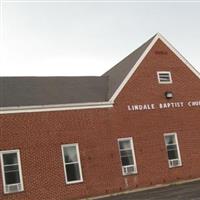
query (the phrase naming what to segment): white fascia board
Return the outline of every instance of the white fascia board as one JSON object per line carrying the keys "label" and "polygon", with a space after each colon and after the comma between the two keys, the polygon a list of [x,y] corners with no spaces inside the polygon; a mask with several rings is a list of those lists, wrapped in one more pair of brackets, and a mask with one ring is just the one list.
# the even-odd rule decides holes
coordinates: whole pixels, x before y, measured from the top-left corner
{"label": "white fascia board", "polygon": [[115,102],[114,101],[124,87],[128,81],[140,65],[141,63],[149,52],[158,39],[159,37],[159,35],[157,34],[149,45],[143,53],[139,59],[136,63],[132,68],[128,74],[122,82],[121,84],[110,99],[111,102]]}
{"label": "white fascia board", "polygon": [[182,55],[181,54],[177,49],[176,50],[174,46],[173,48],[173,45],[168,41],[159,33],[158,32],[159,38],[159,40],[160,38],[162,42],[175,54],[187,67],[200,79],[200,74],[189,62],[186,58]]}
{"label": "white fascia board", "polygon": [[160,39],[175,55],[191,70],[200,80],[200,73],[185,59],[172,45],[159,33],[157,33],[157,35],[155,37],[146,49],[134,66],[133,66],[131,70],[122,82],[121,84],[110,99],[111,102],[114,102],[116,98],[124,87],[128,81],[140,65],[141,63],[152,48],[158,39]]}
{"label": "white fascia board", "polygon": [[99,102],[83,103],[67,104],[51,105],[47,105],[29,106],[9,107],[0,108],[0,114],[7,114],[22,113],[39,112],[59,111],[72,110],[88,109],[105,108],[111,108],[113,107],[113,103],[109,101],[107,102]]}

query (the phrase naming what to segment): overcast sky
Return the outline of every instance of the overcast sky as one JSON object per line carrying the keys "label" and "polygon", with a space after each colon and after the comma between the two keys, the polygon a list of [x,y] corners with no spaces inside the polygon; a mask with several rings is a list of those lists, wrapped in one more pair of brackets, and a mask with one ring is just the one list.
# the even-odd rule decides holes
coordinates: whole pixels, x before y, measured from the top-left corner
{"label": "overcast sky", "polygon": [[22,76],[26,75],[39,76],[39,75],[46,76],[51,75],[55,76],[84,75],[100,75],[110,68],[155,34],[159,32],[177,48],[199,72],[200,70],[200,2],[178,2],[174,3],[154,2],[80,2],[49,2],[42,1],[29,2],[26,0],[19,1],[1,0],[1,33],[0,76]]}

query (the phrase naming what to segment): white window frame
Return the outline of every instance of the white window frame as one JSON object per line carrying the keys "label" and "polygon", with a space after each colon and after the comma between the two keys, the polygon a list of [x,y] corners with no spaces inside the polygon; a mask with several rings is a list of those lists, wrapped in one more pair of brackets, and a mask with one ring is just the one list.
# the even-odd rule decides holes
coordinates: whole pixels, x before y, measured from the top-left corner
{"label": "white window frame", "polygon": [[[172,84],[173,83],[171,73],[170,71],[158,71],[157,74],[158,83],[161,84]],[[170,81],[166,82],[162,82],[160,79],[160,74],[165,74],[163,73],[168,74],[169,74],[169,77]]]}
{"label": "white window frame", "polygon": [[[138,173],[137,168],[136,158],[135,153],[133,141],[132,137],[128,137],[126,138],[118,138],[118,146],[119,154],[121,165],[122,172],[123,176],[131,175],[136,174]],[[133,166],[135,170],[133,173],[130,173],[126,174],[123,169],[124,169],[124,166],[122,164],[120,151],[120,147],[119,142],[122,141],[126,141],[129,140],[130,142],[132,153],[134,164],[135,165],[128,165],[125,167],[132,166]]]}
{"label": "white window frame", "polygon": [[[164,140],[167,153],[168,162],[169,168],[180,167],[182,166],[182,162],[181,157],[179,145],[177,135],[177,133],[175,132],[171,133],[165,133],[164,136]],[[173,159],[169,160],[167,146],[165,140],[165,136],[175,136],[175,140],[177,148],[178,158],[179,159]],[[173,161],[172,162],[176,160],[180,161],[179,162],[179,164],[175,166],[173,166],[169,163],[172,163],[169,161]]]}
{"label": "white window frame", "polygon": [[[20,192],[24,191],[23,177],[22,174],[21,160],[20,155],[20,150],[16,149],[18,150],[10,150],[0,151],[0,155],[1,165],[2,173],[3,185],[4,193],[7,194]],[[3,159],[3,155],[5,154],[9,154],[11,153],[17,153],[17,158],[19,171],[20,181],[21,186],[21,190],[13,192],[6,192],[6,186],[16,185],[18,184],[12,184],[6,185],[5,176],[4,166]]]}
{"label": "white window frame", "polygon": [[[83,181],[82,168],[80,158],[79,147],[78,143],[73,143],[75,144],[65,144],[61,145],[62,153],[63,160],[64,170],[65,180],[66,184],[72,184],[84,182]],[[80,176],[80,180],[70,181],[68,181],[67,177],[66,166],[64,154],[64,147],[72,147],[70,146],[75,146],[76,148],[77,157],[77,161],[79,165]]]}

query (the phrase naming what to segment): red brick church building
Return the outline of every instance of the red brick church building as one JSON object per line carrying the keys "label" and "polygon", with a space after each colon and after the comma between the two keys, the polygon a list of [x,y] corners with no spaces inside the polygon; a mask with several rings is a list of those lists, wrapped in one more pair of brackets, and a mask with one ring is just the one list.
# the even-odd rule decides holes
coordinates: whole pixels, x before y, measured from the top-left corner
{"label": "red brick church building", "polygon": [[0,200],[65,200],[92,197],[163,184],[200,178],[200,75],[182,55],[160,34],[157,34],[100,77],[0,77]]}

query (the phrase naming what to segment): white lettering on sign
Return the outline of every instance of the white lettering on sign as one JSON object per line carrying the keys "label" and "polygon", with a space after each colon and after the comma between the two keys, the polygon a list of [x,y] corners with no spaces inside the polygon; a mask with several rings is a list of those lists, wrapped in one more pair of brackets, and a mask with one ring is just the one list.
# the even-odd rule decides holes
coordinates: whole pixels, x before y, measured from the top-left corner
{"label": "white lettering on sign", "polygon": [[182,102],[178,102],[172,103],[174,102],[170,103],[160,103],[159,106],[160,109],[171,108],[177,108],[184,107],[184,103]]}
{"label": "white lettering on sign", "polygon": [[175,108],[192,107],[200,107],[200,99],[199,101],[195,101],[181,102],[169,102],[154,104],[138,104],[128,105],[128,110],[131,111],[140,111],[147,110],[164,109]]}
{"label": "white lettering on sign", "polygon": [[200,106],[200,101],[190,101],[187,103],[189,107]]}
{"label": "white lettering on sign", "polygon": [[155,105],[153,104],[146,104],[142,105],[128,105],[128,110],[134,110],[132,111],[143,110],[150,110],[155,109]]}

